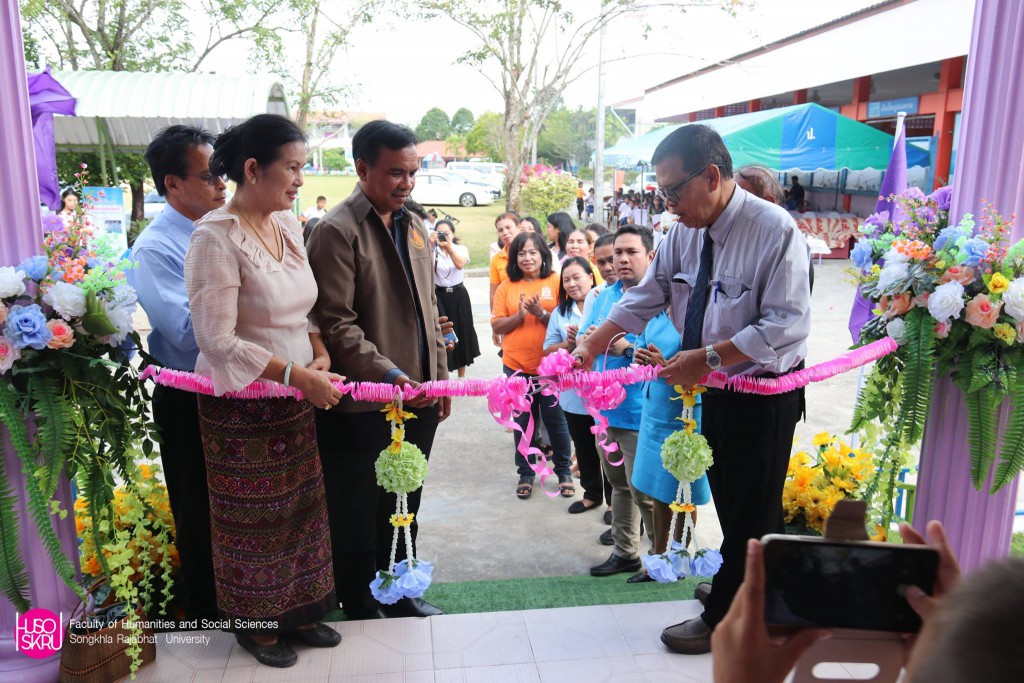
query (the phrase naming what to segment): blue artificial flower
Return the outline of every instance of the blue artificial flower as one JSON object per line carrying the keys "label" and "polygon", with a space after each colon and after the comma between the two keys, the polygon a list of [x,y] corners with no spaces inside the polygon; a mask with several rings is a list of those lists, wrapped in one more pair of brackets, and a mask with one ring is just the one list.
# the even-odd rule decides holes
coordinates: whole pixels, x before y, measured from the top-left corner
{"label": "blue artificial flower", "polygon": [[374,579],[370,584],[371,595],[381,604],[394,604],[404,597],[402,589],[398,586],[397,577],[382,570],[378,571]]}
{"label": "blue artificial flower", "polygon": [[675,582],[679,579],[672,567],[672,563],[667,555],[643,555],[641,558],[642,564],[649,577],[660,583],[670,583]]}
{"label": "blue artificial flower", "polygon": [[670,554],[672,569],[679,578],[694,575],[692,562],[692,558],[686,550],[673,550]]}
{"label": "blue artificial flower", "polygon": [[693,561],[693,571],[696,576],[713,576],[718,572],[723,563],[723,559],[720,551],[712,549],[704,549],[697,552],[696,556]]}
{"label": "blue artificial flower", "polygon": [[28,347],[38,350],[44,349],[53,336],[51,331],[46,324],[46,319],[37,303],[26,306],[17,305],[10,308],[4,329],[4,335],[14,348],[21,349]]}
{"label": "blue artificial flower", "polygon": [[402,562],[407,565],[399,576],[396,584],[404,597],[417,598],[422,596],[430,585],[432,578],[432,563],[414,560],[410,567],[407,560]]}
{"label": "blue artificial flower", "polygon": [[25,259],[17,268],[24,271],[29,278],[36,282],[43,280],[46,276],[48,271],[48,260],[46,256],[42,255],[36,255]]}
{"label": "blue artificial flower", "polygon": [[952,186],[948,186],[937,189],[927,197],[935,201],[939,210],[947,211],[950,209],[951,203]]}
{"label": "blue artificial flower", "polygon": [[961,253],[961,264],[971,267],[977,267],[981,259],[984,257],[990,246],[988,242],[978,237],[975,237],[968,240],[963,246]]}
{"label": "blue artificial flower", "polygon": [[856,267],[863,271],[869,270],[873,264],[873,244],[871,239],[860,239],[850,253],[850,257]]}
{"label": "blue artificial flower", "polygon": [[958,226],[950,226],[940,231],[933,244],[933,247],[936,252],[948,248],[953,248],[961,238],[965,238],[969,236],[969,232],[965,228]]}

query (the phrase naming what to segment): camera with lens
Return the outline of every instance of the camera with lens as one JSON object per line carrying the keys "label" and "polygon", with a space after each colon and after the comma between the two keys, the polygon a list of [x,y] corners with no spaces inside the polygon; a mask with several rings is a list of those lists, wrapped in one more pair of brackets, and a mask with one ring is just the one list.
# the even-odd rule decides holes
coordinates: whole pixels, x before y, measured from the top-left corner
{"label": "camera with lens", "polygon": [[435,234],[437,234],[437,238],[439,242],[447,242],[448,238],[448,234],[446,233],[439,232]]}

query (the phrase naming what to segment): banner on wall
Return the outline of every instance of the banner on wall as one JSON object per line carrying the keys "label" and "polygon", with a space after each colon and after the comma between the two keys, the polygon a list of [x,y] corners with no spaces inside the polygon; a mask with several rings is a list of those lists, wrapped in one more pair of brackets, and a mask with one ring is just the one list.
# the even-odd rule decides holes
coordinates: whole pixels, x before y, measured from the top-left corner
{"label": "banner on wall", "polygon": [[87,214],[93,224],[97,238],[116,248],[117,253],[126,252],[128,247],[127,238],[128,228],[124,206],[123,190],[119,187],[85,187],[84,192],[91,205]]}

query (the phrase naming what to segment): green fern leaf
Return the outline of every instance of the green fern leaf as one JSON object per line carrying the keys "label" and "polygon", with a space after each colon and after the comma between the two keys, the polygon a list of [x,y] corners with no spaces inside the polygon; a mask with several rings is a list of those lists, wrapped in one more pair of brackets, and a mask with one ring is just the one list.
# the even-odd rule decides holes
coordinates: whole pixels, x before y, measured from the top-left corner
{"label": "green fern leaf", "polygon": [[968,439],[970,455],[972,481],[976,489],[980,491],[995,458],[998,418],[997,407],[1001,397],[993,390],[987,387],[965,396],[968,419]]}
{"label": "green fern leaf", "polygon": [[934,329],[930,318],[923,309],[915,308],[905,317],[908,340],[905,346],[906,356],[904,391],[899,410],[900,432],[904,443],[911,444],[917,443],[923,435],[925,421],[930,407],[934,377],[934,362],[935,342]]}
{"label": "green fern leaf", "polygon": [[1003,437],[1000,460],[995,473],[992,487],[990,493],[994,493],[1013,480],[1024,467],[1024,373],[1014,371],[1014,379],[1012,397],[1012,408],[1009,421]]}
{"label": "green fern leaf", "polygon": [[18,612],[26,612],[31,607],[28,598],[28,578],[19,547],[20,532],[15,507],[16,500],[7,477],[6,468],[0,465],[0,591],[15,607]]}
{"label": "green fern leaf", "polygon": [[64,462],[74,454],[76,435],[76,423],[73,409],[64,395],[62,383],[57,378],[37,376],[29,379],[29,392],[33,399],[32,408],[36,416],[37,430],[35,437],[35,444],[42,470],[41,484],[46,497],[52,497],[64,468]]}

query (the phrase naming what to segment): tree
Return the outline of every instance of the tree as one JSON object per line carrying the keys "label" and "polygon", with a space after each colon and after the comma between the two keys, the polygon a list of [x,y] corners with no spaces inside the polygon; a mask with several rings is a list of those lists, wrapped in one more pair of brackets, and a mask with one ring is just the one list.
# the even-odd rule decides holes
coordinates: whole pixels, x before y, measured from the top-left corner
{"label": "tree", "polygon": [[501,160],[503,156],[503,143],[504,127],[503,118],[499,113],[487,112],[477,119],[466,137],[466,151],[471,154],[481,154],[493,160]]}
{"label": "tree", "polygon": [[[581,107],[571,111],[562,107],[555,109],[549,116],[538,138],[538,155],[552,162],[563,162],[572,167],[581,167],[589,164],[595,149],[596,108],[585,110]],[[605,120],[605,144],[612,147],[624,133],[629,132],[616,117],[608,116]]]}
{"label": "tree", "polygon": [[421,140],[445,140],[451,132],[451,124],[447,114],[438,107],[434,107],[426,112],[415,130],[417,136]]}
{"label": "tree", "polygon": [[22,26],[22,31],[23,43],[26,67],[35,70],[40,70],[40,48],[38,40],[30,33],[27,26]]}
{"label": "tree", "polygon": [[[557,0],[496,0],[490,3],[481,3],[476,0],[420,0],[421,11],[428,17],[445,16],[464,28],[474,36],[476,45],[460,58],[461,62],[479,67],[502,97],[505,105],[501,157],[508,167],[506,179],[506,205],[511,211],[519,207],[522,167],[547,118],[567,86],[595,65],[584,65],[580,59],[587,45],[594,40],[602,27],[653,6],[665,4],[657,0],[603,0],[599,13],[589,17],[578,17]],[[737,0],[682,0],[670,4],[674,8],[684,11],[687,6],[712,6],[734,11]],[[498,76],[489,75],[484,66],[494,67]]]}
{"label": "tree", "polygon": [[339,171],[343,170],[351,165],[343,149],[339,148],[333,148],[322,151],[322,159],[324,167],[330,170],[335,170]]}
{"label": "tree", "polygon": [[454,133],[463,135],[468,134],[473,127],[474,123],[474,118],[471,111],[464,107],[457,110],[453,115],[451,119],[451,128]]}
{"label": "tree", "polygon": [[567,173],[553,172],[546,172],[532,179],[522,190],[522,207],[529,215],[540,216],[546,216],[559,211],[564,211],[575,203],[577,184],[573,177]]}

